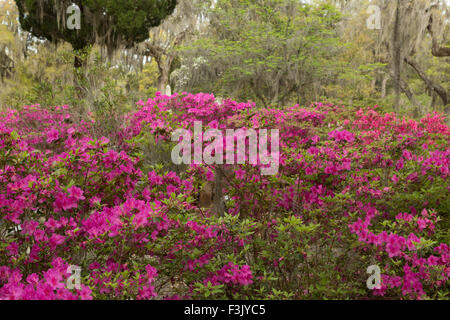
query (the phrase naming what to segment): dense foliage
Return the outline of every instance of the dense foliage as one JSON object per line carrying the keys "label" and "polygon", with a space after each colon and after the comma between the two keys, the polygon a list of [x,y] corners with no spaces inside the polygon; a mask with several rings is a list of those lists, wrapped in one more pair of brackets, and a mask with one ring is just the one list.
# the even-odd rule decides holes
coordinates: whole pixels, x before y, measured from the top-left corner
{"label": "dense foliage", "polygon": [[[228,99],[220,103],[210,94],[186,94],[167,96],[158,94],[146,102],[140,101],[137,111],[128,114],[121,128],[112,136],[95,139],[91,135],[96,120],[83,121],[74,116],[68,106],[45,109],[37,105],[1,112],[0,120],[0,299],[88,299],[211,298],[294,299],[345,298],[367,299],[378,298],[423,299],[446,298],[450,272],[449,225],[450,200],[449,191],[450,130],[441,114],[430,114],[418,121],[398,118],[395,114],[379,112],[377,107],[356,110],[326,103],[315,103],[308,107],[258,108],[252,103],[238,103]],[[192,129],[195,120],[210,128],[263,128],[280,130],[280,169],[276,176],[261,176],[258,165],[235,165],[224,168],[232,173],[224,186],[226,215],[217,217],[211,209],[198,206],[199,193],[206,181],[214,180],[215,166],[193,165],[176,172],[166,170],[173,164],[154,161],[154,152],[169,154],[174,145],[170,134],[178,128]],[[368,290],[366,268],[377,264],[382,272],[382,286],[378,289]],[[67,289],[68,265],[81,266],[81,289]]]}
{"label": "dense foliage", "polygon": [[[314,87],[318,83],[336,79],[336,71],[343,68],[337,58],[343,49],[344,43],[340,40],[337,30],[338,24],[341,20],[341,15],[335,7],[326,3],[317,6],[298,2],[274,0],[257,1],[237,0],[224,0],[218,2],[210,12],[210,24],[207,35],[192,43],[187,43],[183,53],[187,60],[186,66],[176,71],[172,76],[177,83],[177,88],[199,89],[205,92],[213,92],[227,97],[232,95],[244,100],[251,99],[265,106],[276,104],[284,105],[297,95],[303,105],[314,96]],[[193,65],[198,61],[200,56],[204,61],[199,70],[193,70]]]}
{"label": "dense foliage", "polygon": [[[55,42],[65,41],[71,44],[75,50],[80,50],[99,41],[113,47],[121,45],[131,46],[148,38],[148,29],[159,25],[163,19],[172,13],[176,5],[176,0],[143,0],[137,1],[123,0],[117,1],[95,0],[78,0],[74,1],[58,0],[47,1],[37,0],[15,0],[19,13],[21,27],[35,36]],[[64,26],[66,10],[72,4],[77,5],[83,15],[79,30],[72,30]]]}

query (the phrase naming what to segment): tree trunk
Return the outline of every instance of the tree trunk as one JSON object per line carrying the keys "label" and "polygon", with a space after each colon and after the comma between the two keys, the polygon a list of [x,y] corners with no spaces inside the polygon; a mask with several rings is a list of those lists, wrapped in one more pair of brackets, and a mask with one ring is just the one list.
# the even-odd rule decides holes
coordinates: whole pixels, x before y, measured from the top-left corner
{"label": "tree trunk", "polygon": [[381,93],[381,97],[383,100],[386,96],[387,89],[386,91],[386,89],[387,83],[389,79],[389,75],[385,74],[382,81]]}
{"label": "tree trunk", "polygon": [[450,126],[450,104],[448,105],[447,105],[445,109],[446,119],[447,125]]}
{"label": "tree trunk", "polygon": [[[416,98],[406,82],[401,79],[400,78],[400,82],[399,82],[401,90],[403,91],[408,98],[411,103],[415,106],[414,116],[418,116],[423,113],[424,109],[424,108]],[[394,77],[394,72],[391,70],[390,72],[392,77]]]}
{"label": "tree trunk", "polygon": [[433,43],[432,52],[433,56],[440,57],[446,57],[450,56],[450,47],[439,47],[437,43]]}
{"label": "tree trunk", "polygon": [[450,47],[446,46],[444,47],[440,47],[432,28],[433,22],[433,15],[431,15],[427,29],[431,36],[432,40],[432,55],[436,57],[446,57],[450,56]]}
{"label": "tree trunk", "polygon": [[159,72],[159,76],[157,80],[157,90],[159,91],[163,94],[167,94],[166,89],[167,85],[169,85],[169,80],[171,67],[175,56],[170,54],[165,56],[165,58],[161,55],[153,54],[154,59],[157,63]]}
{"label": "tree trunk", "polygon": [[74,60],[74,67],[75,69],[79,69],[79,68],[83,67],[83,61],[81,57],[77,55],[75,55]]}
{"label": "tree trunk", "polygon": [[399,37],[400,29],[400,12],[401,0],[397,0],[396,15],[394,28],[393,35],[393,54],[394,68],[395,90],[396,96],[394,109],[398,112],[399,110],[400,99],[401,85],[401,46]]}
{"label": "tree trunk", "polygon": [[436,104],[436,94],[433,92],[431,93],[432,99],[430,106],[430,110],[435,110]]}
{"label": "tree trunk", "polygon": [[212,182],[207,181],[204,187],[200,190],[199,195],[198,204],[199,208],[210,208],[212,204],[213,194],[213,186]]}
{"label": "tree trunk", "polygon": [[371,82],[371,88],[374,93],[376,90],[376,84],[377,80],[375,77]]}
{"label": "tree trunk", "polygon": [[169,73],[170,67],[166,65],[159,67],[160,73],[157,83],[157,90],[161,92],[162,94],[166,94],[166,86],[168,85],[169,81]]}
{"label": "tree trunk", "polygon": [[222,170],[218,167],[216,167],[215,172],[215,180],[213,196],[213,204],[214,212],[219,216],[224,216],[225,208],[225,207],[223,199],[223,175]]}
{"label": "tree trunk", "polygon": [[81,57],[77,54],[75,54],[74,61],[74,82],[75,94],[78,100],[79,99],[84,99],[85,97],[82,86],[83,76],[83,68],[85,63]]}

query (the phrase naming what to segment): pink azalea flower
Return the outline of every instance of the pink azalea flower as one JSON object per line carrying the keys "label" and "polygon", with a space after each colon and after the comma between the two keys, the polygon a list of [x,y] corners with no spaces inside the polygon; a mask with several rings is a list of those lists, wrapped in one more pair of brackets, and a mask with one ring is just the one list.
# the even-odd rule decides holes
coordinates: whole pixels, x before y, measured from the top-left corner
{"label": "pink azalea flower", "polygon": [[70,196],[77,200],[85,200],[85,197],[83,195],[83,191],[79,188],[75,186],[71,186],[67,191],[68,191],[69,195]]}
{"label": "pink azalea flower", "polygon": [[55,129],[52,129],[47,132],[47,143],[50,143],[59,139],[59,131]]}
{"label": "pink azalea flower", "polygon": [[427,227],[427,223],[426,219],[419,218],[417,221],[418,226],[419,230],[422,230],[426,228]]}
{"label": "pink azalea flower", "polygon": [[246,172],[244,170],[240,169],[236,171],[235,170],[236,178],[236,179],[241,180],[243,180],[245,178]]}
{"label": "pink azalea flower", "polygon": [[208,181],[214,181],[214,173],[211,171],[212,170],[208,168],[207,172],[206,173],[206,177]]}
{"label": "pink azalea flower", "polygon": [[62,282],[63,278],[62,274],[58,271],[54,269],[49,269],[48,271],[44,272],[44,280],[45,278],[47,284],[51,286],[54,289],[64,288],[64,283]]}
{"label": "pink azalea flower", "polygon": [[92,291],[88,286],[82,285],[82,289],[80,293],[80,296],[81,300],[93,300],[92,293]]}

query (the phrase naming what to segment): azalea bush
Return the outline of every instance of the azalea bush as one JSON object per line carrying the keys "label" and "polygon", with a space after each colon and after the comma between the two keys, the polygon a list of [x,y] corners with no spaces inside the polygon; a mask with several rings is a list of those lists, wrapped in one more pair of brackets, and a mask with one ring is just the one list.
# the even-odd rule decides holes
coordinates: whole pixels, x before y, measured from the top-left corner
{"label": "azalea bush", "polygon": [[[124,117],[122,126],[113,136],[94,138],[95,120],[78,120],[67,105],[48,109],[35,105],[0,113],[0,299],[428,299],[448,299],[450,190],[449,183],[449,128],[440,114],[431,114],[418,121],[397,118],[393,113],[385,114],[374,107],[355,110],[331,104],[316,103],[308,107],[259,108],[253,103],[217,102],[212,94],[185,94],[159,95],[145,102],[139,101],[137,110]],[[262,162],[254,164],[174,166],[169,157],[174,145],[170,135],[177,129],[193,130],[195,121],[202,121],[204,127],[222,130],[235,128],[280,129],[280,165],[277,175],[261,175]],[[228,172],[223,187],[225,213],[221,215],[199,205],[199,194],[206,183],[214,183],[218,169]],[[381,269],[381,286],[368,290],[366,269],[373,264]],[[80,287],[68,287],[69,266],[80,266]]]}

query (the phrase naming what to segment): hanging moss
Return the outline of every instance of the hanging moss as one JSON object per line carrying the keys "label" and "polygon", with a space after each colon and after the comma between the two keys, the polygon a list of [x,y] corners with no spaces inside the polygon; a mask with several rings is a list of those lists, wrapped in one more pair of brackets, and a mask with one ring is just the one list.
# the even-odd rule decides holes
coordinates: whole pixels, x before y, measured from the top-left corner
{"label": "hanging moss", "polygon": [[[40,38],[44,38],[56,43],[62,41],[70,42],[74,50],[80,50],[89,45],[96,44],[107,48],[109,56],[117,48],[130,48],[135,44],[143,41],[148,38],[148,29],[160,25],[164,19],[174,11],[177,0],[118,0],[114,1],[98,0],[15,0],[19,11],[19,18],[22,28]],[[66,26],[66,9],[74,3],[79,7],[81,12],[81,30],[69,30]]]}
{"label": "hanging moss", "polygon": [[[400,48],[401,61],[406,57],[414,53],[421,43],[427,32],[429,26],[432,28],[436,37],[439,38],[443,37],[443,33],[445,25],[444,21],[444,14],[438,14],[446,9],[445,1],[438,4],[433,1],[427,0],[416,0],[412,1],[402,0],[398,2],[390,0],[380,0],[374,3],[380,5],[382,12],[382,28],[379,39],[378,46],[378,50],[383,50],[383,47],[388,47],[392,55],[394,49],[393,38],[396,21],[396,14],[398,6],[400,24],[399,29],[398,40]],[[430,26],[430,20],[433,15],[433,22]]]}

